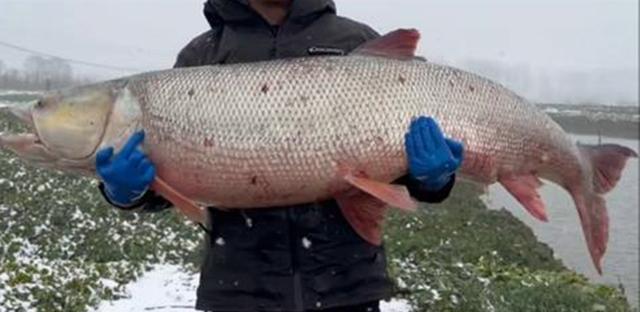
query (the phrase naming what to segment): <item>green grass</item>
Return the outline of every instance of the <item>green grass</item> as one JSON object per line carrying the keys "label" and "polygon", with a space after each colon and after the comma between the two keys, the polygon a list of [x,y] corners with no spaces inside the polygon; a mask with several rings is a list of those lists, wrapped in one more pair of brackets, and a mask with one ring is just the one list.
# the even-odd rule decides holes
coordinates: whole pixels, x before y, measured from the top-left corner
{"label": "green grass", "polygon": [[[141,214],[121,212],[107,205],[97,190],[97,184],[95,180],[29,167],[6,152],[0,150],[0,306],[7,311],[26,311],[28,307],[38,307],[38,311],[86,311],[88,307],[96,305],[100,300],[117,298],[122,295],[123,286],[138,277],[152,263],[166,262],[182,264],[192,267],[193,259],[200,258],[198,246],[201,240],[201,232],[173,213]],[[10,120],[0,116],[0,132],[8,130],[18,131],[19,127]]]}
{"label": "green grass", "polygon": [[565,268],[559,260],[554,259],[552,249],[538,241],[531,230],[505,210],[489,210],[478,198],[479,192],[470,184],[458,183],[452,196],[445,203],[426,207],[416,215],[392,214],[388,223],[386,241],[390,259],[390,270],[396,281],[400,295],[410,300],[416,311],[597,311],[603,307],[608,311],[631,311],[625,298],[617,288],[591,284],[586,278]]}
{"label": "green grass", "polygon": [[[39,311],[85,311],[103,300],[121,297],[124,286],[142,274],[153,263],[178,263],[195,270],[200,259],[202,232],[174,213],[142,214],[120,212],[104,203],[93,180],[29,167],[6,152],[0,151],[0,306],[6,311],[26,311],[37,306]],[[488,210],[478,198],[478,191],[471,185],[459,183],[452,197],[443,204],[428,206],[413,215],[391,213],[386,228],[386,240],[391,274],[397,283],[398,297],[408,298],[417,311],[630,311],[629,306],[619,290],[608,286],[591,284],[582,276],[565,268],[560,261],[554,259],[552,250],[537,241],[531,230],[506,211]],[[11,121],[0,116],[0,132],[20,128]]]}

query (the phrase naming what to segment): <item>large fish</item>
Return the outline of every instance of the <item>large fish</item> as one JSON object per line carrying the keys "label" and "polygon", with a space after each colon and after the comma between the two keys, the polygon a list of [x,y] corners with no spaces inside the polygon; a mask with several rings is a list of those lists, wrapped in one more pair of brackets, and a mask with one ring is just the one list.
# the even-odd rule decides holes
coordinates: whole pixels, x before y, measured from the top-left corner
{"label": "large fish", "polygon": [[627,158],[637,156],[633,150],[617,145],[584,146],[575,144],[557,124],[521,97],[492,81],[457,69],[428,62],[413,55],[419,36],[416,30],[398,30],[364,45],[348,56],[311,57],[252,63],[165,70],[49,93],[28,108],[12,107],[7,109],[32,127],[33,134],[0,134],[0,146],[12,150],[21,157],[44,166],[93,175],[96,151],[107,146],[120,147],[133,132],[144,128],[147,135],[143,147],[157,168],[157,177],[153,187],[194,220],[203,221],[202,205],[228,208],[265,207],[302,203],[336,198],[347,220],[362,237],[375,245],[381,242],[381,226],[386,206],[414,209],[415,204],[404,187],[388,183],[408,173],[403,136],[413,117],[425,115],[437,119],[447,135],[465,143],[465,155],[461,175],[484,184],[499,182],[536,218],[546,220],[544,204],[537,192],[541,178],[557,183],[568,191],[574,200],[593,262],[599,272],[608,239],[608,219],[603,194],[611,190],[619,179]]}

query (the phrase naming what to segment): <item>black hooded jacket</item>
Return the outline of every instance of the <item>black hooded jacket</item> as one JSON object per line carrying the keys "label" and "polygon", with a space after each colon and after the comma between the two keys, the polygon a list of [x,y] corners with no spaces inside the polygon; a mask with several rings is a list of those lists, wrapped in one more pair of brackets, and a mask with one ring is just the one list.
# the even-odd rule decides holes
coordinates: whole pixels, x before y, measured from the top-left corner
{"label": "black hooded jacket", "polygon": [[[392,285],[387,275],[384,247],[370,245],[357,235],[344,218],[336,202],[330,201],[283,207],[224,211],[209,207],[211,219],[207,253],[202,266],[200,283],[197,293],[196,309],[219,311],[301,311],[353,305],[391,296]],[[335,4],[330,0],[293,0],[289,16],[281,26],[273,27],[249,7],[247,0],[209,0],[205,5],[204,14],[212,28],[191,41],[179,54],[175,66],[180,67],[260,61],[281,58],[328,54],[346,54],[364,42],[378,36],[376,32],[366,25],[336,15]],[[429,192],[422,189],[420,183],[406,176],[396,182],[407,185],[412,196],[421,201],[438,202],[446,199],[453,184],[453,179],[441,192]],[[171,205],[165,200],[149,191],[135,206],[144,211],[159,211]]]}

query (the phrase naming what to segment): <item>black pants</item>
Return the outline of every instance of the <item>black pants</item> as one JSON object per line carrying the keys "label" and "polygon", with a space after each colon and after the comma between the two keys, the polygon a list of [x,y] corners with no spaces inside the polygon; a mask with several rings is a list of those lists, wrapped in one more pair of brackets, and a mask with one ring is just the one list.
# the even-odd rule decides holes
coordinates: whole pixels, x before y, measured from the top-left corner
{"label": "black pants", "polygon": [[[380,312],[379,305],[379,301],[374,301],[363,304],[351,306],[340,307],[318,310],[310,310],[307,312]],[[205,311],[208,312],[224,312],[222,311]],[[223,311],[226,312],[234,312],[232,311]]]}

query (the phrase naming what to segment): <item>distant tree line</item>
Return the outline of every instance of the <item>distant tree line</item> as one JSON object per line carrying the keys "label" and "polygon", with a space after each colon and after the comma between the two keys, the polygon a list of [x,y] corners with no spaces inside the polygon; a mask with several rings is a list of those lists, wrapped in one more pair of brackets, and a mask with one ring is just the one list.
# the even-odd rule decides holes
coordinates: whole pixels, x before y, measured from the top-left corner
{"label": "distant tree line", "polygon": [[579,68],[551,66],[547,67],[523,63],[514,63],[503,61],[483,59],[462,59],[455,65],[501,83],[531,101],[542,103],[585,104],[600,104],[634,106],[638,106],[638,68],[611,68],[607,67],[597,68]]}
{"label": "distant tree line", "polygon": [[31,55],[24,62],[22,70],[7,67],[0,59],[0,89],[19,90],[47,90],[65,87],[89,82],[89,79],[80,79],[74,77],[72,68],[70,64],[64,60],[58,58],[46,57],[35,55]]}

